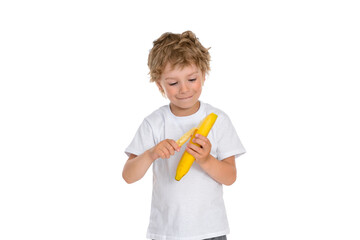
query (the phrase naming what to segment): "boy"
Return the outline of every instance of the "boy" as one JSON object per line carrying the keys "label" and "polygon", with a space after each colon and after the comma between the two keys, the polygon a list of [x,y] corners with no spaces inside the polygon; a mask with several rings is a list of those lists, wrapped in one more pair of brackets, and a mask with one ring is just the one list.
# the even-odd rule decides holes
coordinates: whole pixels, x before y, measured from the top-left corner
{"label": "boy", "polygon": [[[220,110],[199,100],[205,79],[210,69],[210,57],[208,49],[204,48],[191,30],[181,34],[165,33],[155,41],[148,58],[148,65],[150,69],[151,82],[155,82],[161,93],[169,99],[170,103],[158,109],[144,119],[130,145],[126,148],[125,152],[129,157],[123,169],[123,178],[128,183],[132,183],[142,178],[151,165],[153,166],[153,187],[150,222],[147,233],[147,238],[159,240],[197,240],[208,239],[225,240],[229,230],[223,198],[222,184],[230,185],[236,181],[236,173],[235,158],[244,153],[245,150],[228,116]],[[193,144],[185,144],[180,148],[175,141],[192,128],[198,125],[201,120],[212,112],[219,115],[207,138],[197,134],[192,142],[199,144],[200,148]],[[195,157],[195,161],[189,171],[179,182],[175,180],[177,164],[185,150]]]}

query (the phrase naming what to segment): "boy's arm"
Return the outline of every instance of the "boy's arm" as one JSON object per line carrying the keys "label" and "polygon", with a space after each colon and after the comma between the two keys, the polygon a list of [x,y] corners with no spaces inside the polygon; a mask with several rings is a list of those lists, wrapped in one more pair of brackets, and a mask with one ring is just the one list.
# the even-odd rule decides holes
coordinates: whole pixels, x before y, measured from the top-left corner
{"label": "boy's arm", "polygon": [[131,154],[129,158],[125,164],[123,169],[122,176],[123,178],[128,184],[133,183],[141,179],[145,174],[152,163],[153,162],[149,156],[149,151],[145,151],[143,154],[136,156],[138,155]]}
{"label": "boy's arm", "polygon": [[220,183],[225,185],[229,185],[233,184],[236,180],[236,173],[235,156],[233,156],[226,158],[221,161],[217,159],[210,154],[211,150],[211,144],[208,138],[198,134],[197,133],[195,137],[192,142],[201,145],[197,146],[189,142],[186,150],[195,157],[197,163],[201,166],[203,170],[215,180]]}
{"label": "boy's arm", "polygon": [[135,182],[141,179],[145,174],[151,165],[156,159],[160,158],[166,159],[170,158],[170,156],[175,154],[175,151],[181,150],[177,143],[173,140],[169,139],[165,139],[158,144],[152,148],[137,156],[138,155],[131,154],[124,166],[122,175],[125,181],[130,184]]}
{"label": "boy's arm", "polygon": [[205,161],[199,164],[205,172],[215,180],[220,183],[228,186],[233,184],[236,180],[236,173],[235,156],[227,157],[229,158],[224,159],[221,161],[217,159],[211,155],[209,155],[208,159]]}

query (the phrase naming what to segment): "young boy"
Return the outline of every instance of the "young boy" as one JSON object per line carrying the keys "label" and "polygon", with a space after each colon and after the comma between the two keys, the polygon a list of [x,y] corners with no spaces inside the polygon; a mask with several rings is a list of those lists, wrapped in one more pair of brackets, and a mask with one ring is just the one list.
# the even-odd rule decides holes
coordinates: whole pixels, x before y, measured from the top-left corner
{"label": "young boy", "polygon": [[[170,103],[158,109],[144,119],[130,145],[126,148],[125,152],[129,157],[123,169],[123,178],[128,183],[136,182],[143,177],[151,165],[153,166],[153,187],[150,222],[147,233],[147,238],[159,240],[196,240],[209,239],[224,240],[229,232],[228,223],[223,198],[223,184],[230,185],[236,181],[236,173],[235,158],[244,153],[245,150],[228,116],[222,111],[199,100],[205,79],[210,69],[210,57],[208,49],[204,48],[191,30],[181,34],[165,33],[155,41],[148,58],[148,65],[150,69],[151,82],[155,82],[161,93],[169,99]],[[198,125],[200,121],[212,112],[219,115],[207,137],[196,135],[193,141],[201,147],[189,143],[179,147],[176,142],[185,132]],[[175,180],[177,164],[185,150],[195,157],[195,161],[187,174],[179,181]]]}

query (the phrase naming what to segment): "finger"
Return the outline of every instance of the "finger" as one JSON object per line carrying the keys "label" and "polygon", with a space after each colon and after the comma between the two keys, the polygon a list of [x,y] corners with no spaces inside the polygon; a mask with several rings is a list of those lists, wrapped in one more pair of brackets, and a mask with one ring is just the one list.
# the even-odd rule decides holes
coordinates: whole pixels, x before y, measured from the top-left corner
{"label": "finger", "polygon": [[198,153],[199,154],[201,154],[203,150],[202,148],[194,144],[189,143],[188,145],[188,149],[189,148],[194,151]]}
{"label": "finger", "polygon": [[206,144],[206,142],[202,139],[196,137],[193,139],[193,143],[195,143],[199,144],[201,148],[204,148]]}
{"label": "finger", "polygon": [[164,152],[160,149],[158,149],[158,154],[160,158],[165,159],[166,157]]}
{"label": "finger", "polygon": [[190,154],[196,159],[199,159],[200,157],[200,156],[197,152],[192,149],[188,147],[187,147],[186,151]]}
{"label": "finger", "polygon": [[174,147],[169,143],[165,146],[168,151],[170,155],[174,155],[175,151]]}
{"label": "finger", "polygon": [[208,138],[200,134],[196,134],[195,138],[201,140],[205,142],[210,142]]}
{"label": "finger", "polygon": [[204,142],[201,144],[204,148],[209,148],[210,146],[210,149],[212,145],[209,139],[209,138],[206,137],[202,135],[198,134],[196,136],[198,137],[196,138],[200,140]]}
{"label": "finger", "polygon": [[166,159],[170,158],[170,152],[165,145],[161,150],[164,152],[165,156]]}
{"label": "finger", "polygon": [[169,140],[170,145],[172,146],[174,150],[179,151],[180,151],[180,147],[177,143],[177,142],[173,140]]}
{"label": "finger", "polygon": [[195,137],[200,139],[206,141],[208,138],[200,134],[196,134]]}

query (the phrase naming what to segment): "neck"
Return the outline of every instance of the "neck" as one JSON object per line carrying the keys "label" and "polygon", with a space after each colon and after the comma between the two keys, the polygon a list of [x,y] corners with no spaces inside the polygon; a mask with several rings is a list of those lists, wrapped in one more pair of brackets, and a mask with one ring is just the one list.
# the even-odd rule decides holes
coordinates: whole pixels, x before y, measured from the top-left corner
{"label": "neck", "polygon": [[180,117],[187,116],[191,115],[195,113],[199,110],[200,106],[200,101],[197,101],[192,107],[188,108],[182,108],[175,105],[171,103],[170,104],[170,108],[172,113],[176,116]]}

